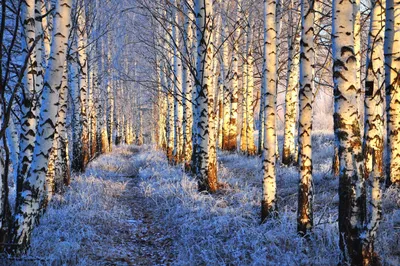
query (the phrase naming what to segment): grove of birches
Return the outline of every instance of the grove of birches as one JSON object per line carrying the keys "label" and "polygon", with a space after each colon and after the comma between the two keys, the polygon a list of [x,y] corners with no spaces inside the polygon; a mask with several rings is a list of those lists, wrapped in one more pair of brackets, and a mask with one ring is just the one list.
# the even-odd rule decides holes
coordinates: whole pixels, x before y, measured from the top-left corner
{"label": "grove of birches", "polygon": [[[338,252],[329,262],[269,261],[269,248],[274,245],[285,255],[287,243],[265,242],[265,262],[252,261],[252,248],[247,251],[248,257],[240,257],[241,264],[295,265],[399,265],[400,261],[400,28],[400,1],[389,0],[103,0],[1,0],[0,25],[0,254],[0,258],[17,258],[30,251],[35,231],[55,197],[62,197],[71,190],[76,176],[82,175],[92,162],[124,145],[162,153],[168,169],[177,169],[196,184],[195,194],[210,200],[223,198],[251,182],[255,184],[257,195],[248,215],[261,236],[279,229],[268,226],[289,222],[303,249],[295,251],[307,257],[314,249],[329,241],[318,238],[328,227],[332,229]],[[231,183],[228,178],[221,179],[223,167],[233,155],[239,161],[253,159],[257,168],[252,175]],[[208,255],[206,251],[185,260],[172,259],[171,265],[238,265],[220,254],[220,260],[201,262],[190,258]],[[327,214],[327,207],[315,203],[328,183],[333,185],[334,209]],[[290,183],[285,171],[295,171],[295,190],[292,196],[284,191]],[[327,164],[323,174],[317,172],[313,157],[317,153]],[[393,241],[389,252],[380,238],[381,233]],[[238,232],[229,231],[219,245],[223,246],[228,237]],[[214,234],[205,228],[197,238]],[[319,153],[325,146],[330,146],[329,152]],[[384,200],[389,201],[391,208],[384,208]],[[233,204],[241,205],[238,197]]]}

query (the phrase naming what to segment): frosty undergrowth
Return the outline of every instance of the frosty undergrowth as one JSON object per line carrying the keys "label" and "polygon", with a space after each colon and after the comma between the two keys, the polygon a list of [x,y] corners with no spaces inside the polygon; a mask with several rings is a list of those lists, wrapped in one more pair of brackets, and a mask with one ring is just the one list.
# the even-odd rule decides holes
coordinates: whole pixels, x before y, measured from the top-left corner
{"label": "frosty undergrowth", "polygon": [[[279,218],[260,225],[261,176],[261,161],[259,157],[248,157],[236,154],[219,153],[219,180],[222,185],[221,191],[214,195],[200,194],[197,190],[197,183],[178,166],[169,166],[163,153],[148,146],[138,148],[140,153],[130,156],[132,147],[118,147],[114,153],[104,155],[92,162],[86,174],[74,177],[71,187],[63,196],[55,196],[40,224],[34,231],[32,246],[26,257],[27,260],[13,261],[13,265],[98,265],[98,258],[112,256],[117,252],[128,252],[118,246],[114,246],[110,238],[114,233],[116,227],[129,228],[129,207],[118,203],[118,199],[125,190],[127,178],[140,178],[140,186],[145,196],[156,202],[154,212],[159,214],[156,222],[162,224],[165,229],[175,236],[173,242],[174,264],[179,265],[337,265],[339,255],[337,219],[337,180],[329,173],[333,149],[332,135],[320,134],[313,138],[314,152],[315,229],[308,241],[296,235],[297,187],[297,170],[293,167],[278,167],[277,172]],[[383,205],[384,211],[384,220],[378,233],[377,249],[385,265],[400,265],[400,214],[398,210],[400,205],[399,190],[390,189],[385,192]],[[128,228],[127,233],[132,234]]]}
{"label": "frosty undergrowth", "polygon": [[[337,265],[339,255],[337,217],[338,199],[337,192],[338,182],[330,173],[331,160],[333,152],[332,135],[321,134],[313,138],[314,150],[314,187],[315,191],[314,218],[315,229],[308,241],[296,235],[297,188],[298,176],[295,167],[278,167],[277,172],[278,182],[279,218],[260,225],[261,177],[261,160],[257,157],[248,157],[236,154],[224,153],[219,154],[219,180],[223,185],[223,190],[214,195],[201,194],[197,192],[197,185],[194,179],[183,172],[181,167],[169,167],[163,153],[146,148],[135,159],[148,162],[140,169],[139,174],[142,179],[141,186],[146,195],[154,199],[165,220],[166,228],[176,228],[179,236],[174,245],[176,252],[176,265]],[[391,189],[386,192],[384,200],[384,220],[381,226],[376,247],[385,265],[400,265],[398,248],[400,243],[400,213],[392,211],[400,206],[399,191]],[[393,230],[394,222],[398,222],[397,229]]]}

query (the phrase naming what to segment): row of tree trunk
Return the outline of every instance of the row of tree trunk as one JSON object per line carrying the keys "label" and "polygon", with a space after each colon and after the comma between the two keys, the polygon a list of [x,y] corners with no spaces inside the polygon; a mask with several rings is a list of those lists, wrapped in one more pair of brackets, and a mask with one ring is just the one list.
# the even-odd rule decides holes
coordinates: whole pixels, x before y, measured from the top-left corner
{"label": "row of tree trunk", "polygon": [[[2,1],[0,37],[8,52],[1,51],[1,61],[11,62],[8,68],[0,70],[3,88],[1,101],[2,105],[0,112],[1,123],[0,168],[2,180],[0,187],[0,250],[10,252],[24,251],[29,247],[32,231],[54,194],[64,192],[71,182],[71,172],[82,173],[93,158],[103,153],[111,151],[113,146],[125,143],[140,145],[144,143],[141,98],[126,80],[116,69],[117,47],[112,46],[113,29],[102,18],[107,12],[106,6],[99,1],[73,0],[22,0],[20,1]],[[9,201],[9,164],[15,180],[16,194],[15,206],[12,210]],[[14,27],[14,37],[10,42],[6,37],[10,27]],[[131,109],[121,106],[127,99],[134,100]],[[124,65],[124,71],[131,67],[136,71],[136,65]],[[19,66],[16,58],[23,58],[23,65]],[[17,40],[17,32],[21,32],[20,44]],[[11,11],[14,15],[8,16]]]}
{"label": "row of tree trunk", "polygon": [[[282,47],[279,40],[282,14],[280,1],[264,0],[264,22],[263,62],[260,91],[256,92],[254,82],[255,60],[253,56],[255,25],[252,16],[252,3],[213,1],[175,1],[169,3],[164,14],[152,13],[153,19],[159,22],[168,21],[167,26],[159,26],[155,32],[156,38],[167,37],[156,45],[158,53],[157,67],[159,78],[157,109],[158,113],[158,146],[164,149],[171,164],[184,163],[186,170],[192,170],[199,183],[199,191],[215,192],[218,188],[216,147],[229,151],[239,151],[250,156],[262,152],[263,168],[263,192],[261,206],[261,221],[277,216],[276,165],[278,160],[277,137],[277,108],[279,57]],[[396,43],[398,30],[398,4],[392,1],[374,1],[370,8],[368,44],[366,55],[365,87],[361,83],[363,72],[361,68],[363,57],[361,40],[360,1],[336,1],[332,2],[332,46],[335,149],[336,174],[339,178],[339,219],[341,264],[368,265],[379,263],[373,244],[382,214],[381,201],[386,177],[389,184],[400,185],[400,180],[397,172],[399,139],[397,135],[400,125],[396,119],[398,99],[397,86],[398,75]],[[325,7],[318,0],[301,0],[300,20],[296,17],[297,1],[289,1],[287,16],[288,29],[284,140],[281,164],[298,166],[299,182],[297,228],[301,235],[306,236],[311,233],[313,226],[312,128],[316,89],[315,82],[321,83],[321,78],[315,76],[316,57],[316,41],[320,37]],[[258,99],[254,100],[255,94],[260,96],[258,152],[254,140],[255,127],[254,118]],[[362,130],[360,99],[364,99],[364,134]],[[227,10],[231,10],[234,4],[234,22],[229,26]],[[240,135],[238,127],[239,114],[237,106],[242,98],[241,126]],[[385,174],[383,152],[387,148],[387,170]],[[241,54],[240,47],[241,39],[245,42]],[[384,143],[385,133],[389,142]],[[243,63],[240,74],[239,62]],[[361,97],[363,87],[366,95]]]}

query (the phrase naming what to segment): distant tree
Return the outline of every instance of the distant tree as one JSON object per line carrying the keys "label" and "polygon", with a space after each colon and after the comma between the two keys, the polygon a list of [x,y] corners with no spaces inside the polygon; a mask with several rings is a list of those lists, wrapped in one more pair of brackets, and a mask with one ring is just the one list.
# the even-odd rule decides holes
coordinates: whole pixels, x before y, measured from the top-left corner
{"label": "distant tree", "polygon": [[398,187],[400,186],[400,136],[399,132],[400,118],[398,111],[400,107],[400,85],[399,81],[400,77],[400,51],[397,46],[400,39],[400,26],[399,22],[400,16],[400,3],[392,0],[386,0],[386,23],[384,49],[385,57],[385,76],[387,119],[387,155],[386,172],[388,179],[388,185],[392,184]]}

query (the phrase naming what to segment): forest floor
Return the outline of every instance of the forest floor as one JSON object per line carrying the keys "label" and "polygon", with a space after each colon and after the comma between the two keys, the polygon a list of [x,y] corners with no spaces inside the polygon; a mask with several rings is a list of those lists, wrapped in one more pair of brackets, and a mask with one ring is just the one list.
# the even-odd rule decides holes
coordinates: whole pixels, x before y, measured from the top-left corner
{"label": "forest floor", "polygon": [[134,147],[122,146],[114,149],[112,153],[103,155],[91,162],[85,174],[73,178],[71,188],[63,195],[56,195],[43,218],[40,225],[34,231],[32,246],[27,255],[19,258],[0,259],[0,265],[122,265],[167,265],[172,261],[171,245],[173,237],[173,231],[162,224],[154,202],[150,197],[145,197],[143,192],[139,187],[139,181],[138,172],[142,163],[134,159],[139,150]]}
{"label": "forest floor", "polygon": [[[277,184],[279,217],[260,225],[260,204],[262,192],[262,176],[261,159],[258,155],[249,157],[238,153],[218,152],[218,177],[222,188],[213,195],[198,192],[196,180],[184,172],[181,166],[170,166],[164,154],[150,146],[121,146],[91,162],[85,175],[75,175],[70,188],[64,195],[55,196],[41,222],[34,232],[32,246],[26,257],[5,265],[235,265],[337,265],[339,257],[337,215],[338,208],[337,179],[330,173],[333,153],[333,138],[331,134],[320,133],[313,135],[314,191],[315,195],[314,210],[314,229],[308,238],[302,238],[296,232],[298,172],[295,167],[287,167],[277,164]],[[383,219],[378,233],[376,248],[383,265],[400,265],[400,191],[390,188],[385,191],[383,199]]]}

